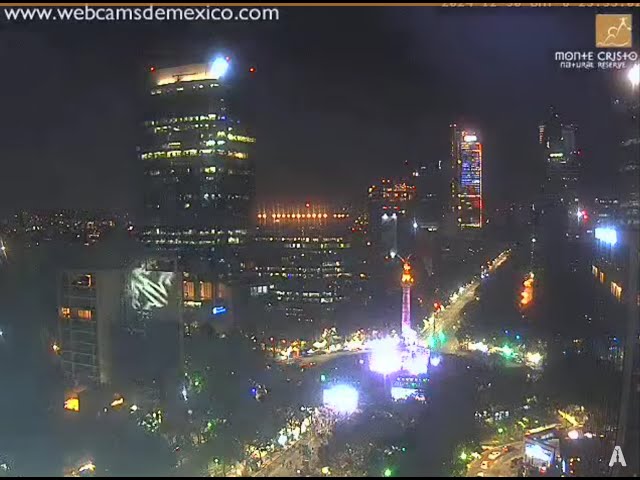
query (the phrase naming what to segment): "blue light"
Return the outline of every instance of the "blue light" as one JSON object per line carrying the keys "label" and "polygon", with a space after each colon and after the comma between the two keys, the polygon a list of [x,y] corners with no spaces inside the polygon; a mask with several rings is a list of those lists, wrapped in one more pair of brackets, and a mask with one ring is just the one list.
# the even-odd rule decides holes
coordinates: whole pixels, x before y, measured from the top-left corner
{"label": "blue light", "polygon": [[223,306],[215,306],[212,311],[213,315],[219,315],[223,314],[227,312],[227,308]]}
{"label": "blue light", "polygon": [[515,340],[519,340],[517,341],[521,340],[521,337],[518,333],[515,338],[517,339]]}
{"label": "blue light", "polygon": [[611,246],[615,246],[618,240],[617,237],[617,232],[615,229],[606,227],[599,227],[595,229],[595,238],[600,241]]}
{"label": "blue light", "polygon": [[226,59],[222,57],[218,57],[210,64],[209,69],[209,73],[214,79],[218,79],[223,77],[227,72],[229,67],[229,63]]}

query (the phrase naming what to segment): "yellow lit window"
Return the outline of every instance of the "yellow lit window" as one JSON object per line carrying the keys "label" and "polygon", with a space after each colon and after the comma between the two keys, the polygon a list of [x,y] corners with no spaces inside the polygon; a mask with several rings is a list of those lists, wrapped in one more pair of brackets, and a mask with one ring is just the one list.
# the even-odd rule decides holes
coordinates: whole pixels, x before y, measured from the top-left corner
{"label": "yellow lit window", "polygon": [[70,308],[68,307],[61,307],[60,310],[60,314],[62,318],[69,319],[71,316]]}
{"label": "yellow lit window", "polygon": [[190,281],[188,282],[184,282],[183,285],[183,292],[184,300],[190,301],[194,301],[195,299],[195,289],[194,282]]}
{"label": "yellow lit window", "polygon": [[91,320],[92,318],[92,311],[87,309],[79,309],[77,315],[79,319],[86,320]]}
{"label": "yellow lit window", "polygon": [[600,272],[600,281],[603,285],[605,282],[605,276],[604,272]]}
{"label": "yellow lit window", "polygon": [[202,301],[211,301],[213,298],[213,287],[211,282],[201,282],[200,285],[200,296]]}

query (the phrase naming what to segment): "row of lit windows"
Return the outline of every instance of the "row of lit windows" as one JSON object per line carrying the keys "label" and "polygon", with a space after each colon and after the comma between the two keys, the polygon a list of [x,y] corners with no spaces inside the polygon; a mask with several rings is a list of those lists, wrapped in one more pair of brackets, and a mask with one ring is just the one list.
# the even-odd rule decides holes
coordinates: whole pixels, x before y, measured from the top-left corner
{"label": "row of lit windows", "polygon": [[216,124],[212,123],[198,123],[196,124],[172,125],[167,125],[153,128],[152,131],[155,134],[161,134],[179,132],[184,132],[201,129],[206,130],[210,130],[216,128]]}
{"label": "row of lit windows", "polygon": [[622,287],[615,283],[616,282],[611,282],[611,292],[614,297],[619,301],[621,301],[622,293]]}
{"label": "row of lit windows", "polygon": [[60,317],[64,319],[73,319],[88,320],[92,320],[93,316],[93,311],[89,309],[74,308],[66,307],[60,307]]}
{"label": "row of lit windows", "polygon": [[169,230],[165,230],[160,228],[156,228],[143,232],[147,235],[181,236],[191,236],[198,235],[202,236],[213,235],[221,236],[226,235],[235,235],[242,236],[248,233],[244,230],[198,230],[192,229],[180,231]]}
{"label": "row of lit windows", "polygon": [[343,237],[272,237],[257,237],[255,241],[264,242],[295,242],[310,243],[329,242],[340,243],[345,241]]}
{"label": "row of lit windows", "polygon": [[[196,90],[200,90],[206,88],[213,88],[221,86],[217,83],[201,84],[203,83],[194,83],[194,84],[185,88],[184,86],[174,87],[167,87],[156,89],[151,90],[151,95],[158,95],[172,93],[181,92],[185,90],[185,89],[191,91]],[[181,85],[185,85],[182,82]]]}
{"label": "row of lit windows", "polygon": [[239,142],[244,143],[255,143],[256,139],[253,137],[239,135],[231,133],[227,133],[223,131],[219,131],[216,136],[219,138],[225,138],[229,141]]}
{"label": "row of lit windows", "polygon": [[240,159],[247,159],[249,155],[243,152],[222,150],[220,149],[216,150],[212,149],[191,149],[187,150],[173,150],[141,153],[141,159],[144,160],[160,159],[173,158],[192,157],[204,155],[211,155],[215,154]]}
{"label": "row of lit windows", "polygon": [[229,237],[226,242],[219,240],[203,240],[197,241],[193,240],[171,239],[164,239],[160,238],[152,240],[155,245],[173,245],[178,246],[182,245],[201,246],[209,246],[229,244],[230,245],[238,245],[241,243],[241,239],[234,237]]}
{"label": "row of lit windows", "polygon": [[191,122],[195,122],[209,120],[217,120],[218,116],[216,115],[218,114],[210,113],[211,114],[196,116],[172,117],[160,120],[153,120],[145,122],[145,126],[152,126],[169,124]]}
{"label": "row of lit windows", "polygon": [[183,292],[184,300],[191,301],[199,300],[202,301],[213,301],[213,286],[211,282],[199,282],[199,297],[197,300],[195,293],[196,289],[195,286],[195,282],[191,281],[183,281]]}
{"label": "row of lit windows", "polygon": [[333,248],[342,249],[350,248],[350,244],[340,243],[322,243],[318,246],[314,245],[310,245],[298,243],[285,243],[282,248],[297,249],[301,249],[318,248],[322,250],[328,250]]}
{"label": "row of lit windows", "polygon": [[325,213],[290,213],[286,214],[282,213],[272,213],[270,216],[266,213],[258,213],[258,219],[266,219],[268,218],[281,220],[280,219],[296,220],[307,219],[326,219],[330,218],[339,219],[344,219],[349,218],[349,214],[343,213],[335,213],[332,215]]}

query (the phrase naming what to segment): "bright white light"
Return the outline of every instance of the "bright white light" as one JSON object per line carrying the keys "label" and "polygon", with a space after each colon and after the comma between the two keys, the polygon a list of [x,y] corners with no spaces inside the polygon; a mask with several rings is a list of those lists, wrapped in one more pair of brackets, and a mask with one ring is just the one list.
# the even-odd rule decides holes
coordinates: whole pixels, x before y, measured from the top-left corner
{"label": "bright white light", "polygon": [[325,389],[323,393],[323,404],[327,407],[332,409],[339,413],[346,414],[352,414],[357,410],[359,397],[358,391],[352,386],[344,384],[341,384]]}
{"label": "bright white light", "polygon": [[389,217],[385,212],[382,216],[382,220],[384,221],[388,221]]}
{"label": "bright white light", "polygon": [[578,219],[582,219],[584,215],[584,212],[580,210],[578,210],[577,214],[576,214],[578,218]]}
{"label": "bright white light", "polygon": [[531,365],[535,366],[539,366],[542,360],[542,356],[540,353],[536,352],[528,352],[526,355],[526,362]]}
{"label": "bright white light", "polygon": [[393,213],[391,217],[394,221],[395,220],[397,219],[397,214],[395,213]]}
{"label": "bright white light", "polygon": [[181,394],[185,402],[188,400],[187,390],[185,386],[183,386],[181,392]]}
{"label": "bright white light", "polygon": [[525,455],[529,457],[543,461],[549,463],[551,459],[551,453],[544,450],[541,446],[536,444],[532,445],[533,444],[529,444],[525,446]]}
{"label": "bright white light", "polygon": [[572,430],[568,432],[568,438],[572,440],[577,440],[579,437],[579,432],[575,430]]}
{"label": "bright white light", "polygon": [[397,254],[398,253],[394,250],[391,250],[390,252],[390,256],[392,259],[396,259],[395,258]]}
{"label": "bright white light", "polygon": [[407,371],[412,375],[416,376],[426,374],[428,370],[428,364],[429,360],[427,352],[416,352],[413,356],[409,356],[403,364],[403,369]]}
{"label": "bright white light", "polygon": [[532,244],[533,243],[537,243],[535,242],[537,241],[535,237],[531,239]]}
{"label": "bright white light", "polygon": [[405,400],[412,397],[416,396],[418,393],[417,389],[412,388],[400,387],[395,387],[395,386],[391,388],[391,396],[393,400],[398,401]]}
{"label": "bright white light", "polygon": [[288,439],[286,435],[283,434],[279,436],[278,440],[277,440],[279,445],[283,447],[286,445]]}
{"label": "bright white light", "polygon": [[214,79],[218,79],[223,77],[226,73],[229,67],[229,63],[222,57],[218,57],[210,64],[209,73]]}
{"label": "bright white light", "polygon": [[414,220],[414,221],[412,225],[414,230],[418,228],[418,224],[417,221]]}
{"label": "bright white light", "polygon": [[430,362],[431,366],[436,367],[438,367],[440,364],[442,359],[441,358],[441,357],[436,355],[431,357]]}
{"label": "bright white light", "polygon": [[402,369],[402,359],[401,354],[398,348],[399,339],[396,337],[385,337],[385,338],[372,341],[367,345],[372,351],[369,362],[369,367],[371,371],[379,373],[385,376],[398,371]]}
{"label": "bright white light", "polygon": [[603,227],[599,227],[595,229],[595,238],[600,241],[611,246],[615,246],[617,243],[617,231],[612,228]]}
{"label": "bright white light", "polygon": [[478,139],[476,135],[465,135],[463,140],[465,141],[463,142],[476,142],[477,140]]}
{"label": "bright white light", "polygon": [[482,342],[479,342],[475,343],[470,343],[468,347],[469,351],[479,351],[483,353],[488,353],[489,349],[487,345]]}
{"label": "bright white light", "polygon": [[627,77],[629,81],[634,88],[640,85],[640,64],[636,63],[634,66],[629,69]]}

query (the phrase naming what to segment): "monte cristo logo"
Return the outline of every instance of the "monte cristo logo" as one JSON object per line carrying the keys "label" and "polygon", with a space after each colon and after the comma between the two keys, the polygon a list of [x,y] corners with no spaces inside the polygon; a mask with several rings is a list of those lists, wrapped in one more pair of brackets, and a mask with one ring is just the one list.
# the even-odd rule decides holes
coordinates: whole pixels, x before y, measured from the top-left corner
{"label": "monte cristo logo", "polygon": [[632,48],[632,15],[628,14],[624,15],[608,14],[596,14],[596,48]]}

